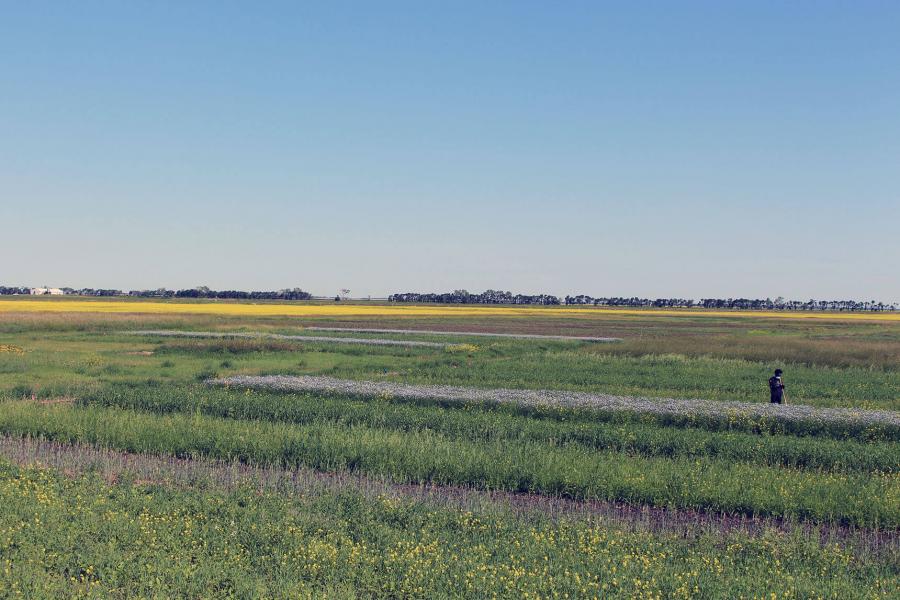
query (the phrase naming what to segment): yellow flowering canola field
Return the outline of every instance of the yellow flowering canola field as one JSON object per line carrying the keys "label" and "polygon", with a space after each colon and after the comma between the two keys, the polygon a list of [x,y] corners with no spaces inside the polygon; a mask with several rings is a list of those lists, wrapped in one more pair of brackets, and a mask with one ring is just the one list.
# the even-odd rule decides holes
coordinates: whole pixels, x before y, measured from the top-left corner
{"label": "yellow flowering canola field", "polygon": [[640,309],[556,307],[382,305],[337,303],[333,304],[299,304],[212,302],[190,303],[162,302],[73,300],[0,300],[0,312],[127,313],[160,314],[201,314],[231,316],[361,317],[431,317],[504,316],[515,317],[538,316],[550,317],[623,315],[627,316],[702,317],[736,317],[834,320],[900,321],[900,313],[850,313],[704,310],[700,309]]}

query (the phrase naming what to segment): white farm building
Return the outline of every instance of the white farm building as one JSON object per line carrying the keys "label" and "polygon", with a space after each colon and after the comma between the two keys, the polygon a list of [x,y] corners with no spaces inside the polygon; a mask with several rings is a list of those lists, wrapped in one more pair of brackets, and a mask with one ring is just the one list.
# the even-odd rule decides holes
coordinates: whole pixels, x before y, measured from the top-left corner
{"label": "white farm building", "polygon": [[41,288],[33,288],[29,291],[31,295],[63,295],[64,293],[60,288],[56,288],[39,287]]}

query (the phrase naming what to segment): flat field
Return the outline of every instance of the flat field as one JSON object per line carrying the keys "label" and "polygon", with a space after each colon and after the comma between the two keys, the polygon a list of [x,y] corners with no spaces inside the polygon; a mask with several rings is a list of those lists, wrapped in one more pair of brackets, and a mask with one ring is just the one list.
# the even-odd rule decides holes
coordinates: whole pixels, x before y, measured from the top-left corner
{"label": "flat field", "polygon": [[[0,301],[0,597],[470,597],[766,598],[771,597],[890,598],[900,589],[900,430],[893,425],[900,409],[900,321],[893,315],[807,314],[417,306],[16,299]],[[262,375],[328,378],[341,384],[332,390],[210,384],[220,378]],[[617,409],[533,402],[529,398],[587,394],[615,397]],[[768,407],[767,378],[775,367],[784,368],[789,408]],[[477,336],[471,332],[621,339],[616,342]],[[816,416],[836,408],[842,419],[792,419],[788,410],[800,405]],[[452,386],[450,395],[416,394],[416,386]],[[712,412],[692,413],[690,399],[714,400]],[[766,406],[749,416],[737,410],[745,402]],[[429,345],[384,344],[382,340],[435,342]],[[673,412],[641,409],[658,405],[678,408]],[[502,387],[504,402],[486,401]]]}

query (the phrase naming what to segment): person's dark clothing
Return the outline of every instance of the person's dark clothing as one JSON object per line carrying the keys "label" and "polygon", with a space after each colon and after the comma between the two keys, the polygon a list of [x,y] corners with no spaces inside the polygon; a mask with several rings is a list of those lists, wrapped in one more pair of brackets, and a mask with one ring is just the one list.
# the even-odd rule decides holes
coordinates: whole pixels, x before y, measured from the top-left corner
{"label": "person's dark clothing", "polygon": [[781,377],[777,376],[772,376],[768,381],[770,389],[770,399],[771,403],[776,403],[781,404],[783,401],[785,387]]}

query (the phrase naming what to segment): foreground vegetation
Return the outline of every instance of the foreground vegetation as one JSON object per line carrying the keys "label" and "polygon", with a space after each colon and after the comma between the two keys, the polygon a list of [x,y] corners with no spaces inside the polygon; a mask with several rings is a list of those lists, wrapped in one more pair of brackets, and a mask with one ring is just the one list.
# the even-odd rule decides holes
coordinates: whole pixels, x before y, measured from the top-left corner
{"label": "foreground vegetation", "polygon": [[12,401],[0,404],[0,432],[70,442],[88,443],[134,452],[168,453],[184,457],[200,456],[290,467],[304,466],[326,471],[356,471],[404,482],[475,486],[487,489],[543,493],[581,499],[611,500],[642,504],[707,509],[731,513],[780,516],[875,527],[900,528],[900,473],[823,473],[771,467],[711,458],[690,459],[631,456],[615,452],[598,452],[570,446],[556,447],[528,442],[491,441],[476,443],[450,438],[428,431],[398,433],[378,428],[324,423],[297,425],[213,418],[198,414],[157,415],[117,409],[87,407],[75,411],[66,405],[40,405],[30,402]]}
{"label": "foreground vegetation", "polygon": [[738,533],[687,539],[680,536],[624,530],[588,520],[547,520],[535,514],[471,513],[388,496],[372,498],[351,491],[288,495],[249,488],[236,490],[186,489],[121,480],[113,485],[95,476],[64,477],[42,468],[23,469],[0,463],[0,591],[37,597],[165,597],[170,598],[289,597],[515,597],[522,598],[614,596],[652,598],[732,597],[782,597],[889,598],[898,584],[896,567],[872,557],[862,560],[836,545],[824,546],[801,536],[769,531],[756,537]]}
{"label": "foreground vegetation", "polygon": [[[775,420],[623,414],[545,407],[217,388],[203,384],[208,378],[241,374],[324,375],[362,380],[470,386],[594,391],[638,396],[766,401],[765,378],[776,365],[786,370],[789,402],[844,408],[900,409],[900,326],[887,322],[822,322],[715,317],[553,316],[380,317],[373,321],[352,313],[299,322],[274,315],[0,313],[0,433],[11,437],[0,446],[0,596],[61,597],[566,597],[834,597],[892,597],[900,582],[900,439],[893,430],[810,423],[794,426]],[[152,329],[300,334],[311,325],[436,329],[621,337],[615,344],[443,336],[449,347],[385,347],[278,339],[168,339],[124,333]],[[318,489],[169,481],[146,471],[91,469],[65,457],[87,447],[170,461],[170,468],[196,470],[209,459],[332,478],[337,483]],[[616,506],[662,525],[649,530],[597,519],[589,508],[555,520],[544,517],[541,509],[514,511],[483,490],[576,506]],[[17,440],[55,440],[56,469],[29,468],[38,458],[14,457]],[[405,492],[424,484],[438,496],[482,497],[474,509],[419,499]],[[711,529],[667,529],[669,519],[691,519],[692,514],[712,521]],[[355,477],[385,482],[382,496],[340,483]],[[727,523],[752,517],[754,530],[730,530]],[[429,335],[391,334],[392,339],[433,340]],[[848,533],[820,537],[815,528]],[[4,453],[24,467],[4,463]]]}

